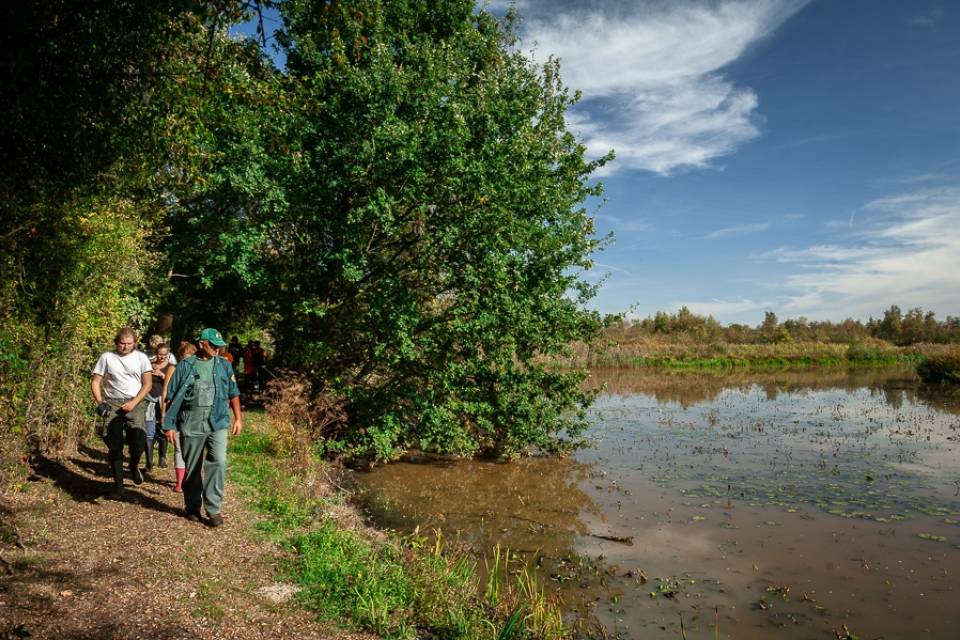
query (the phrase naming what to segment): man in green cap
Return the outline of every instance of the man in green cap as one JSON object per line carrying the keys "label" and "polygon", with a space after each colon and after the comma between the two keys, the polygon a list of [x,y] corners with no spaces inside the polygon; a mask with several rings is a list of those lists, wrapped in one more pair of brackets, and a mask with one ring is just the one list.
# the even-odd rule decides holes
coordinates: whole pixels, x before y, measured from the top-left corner
{"label": "man in green cap", "polygon": [[[220,332],[206,327],[196,339],[197,352],[176,365],[167,390],[168,407],[163,422],[165,436],[169,442],[175,442],[176,432],[180,433],[182,452],[186,467],[183,489],[187,519],[200,522],[201,504],[205,509],[211,526],[216,527],[223,524],[221,508],[226,472],[227,431],[237,436],[243,428],[238,388],[232,367],[227,360],[217,355],[218,348],[226,344]],[[231,425],[231,409],[233,414],[232,430]],[[201,457],[203,462],[201,475]]]}

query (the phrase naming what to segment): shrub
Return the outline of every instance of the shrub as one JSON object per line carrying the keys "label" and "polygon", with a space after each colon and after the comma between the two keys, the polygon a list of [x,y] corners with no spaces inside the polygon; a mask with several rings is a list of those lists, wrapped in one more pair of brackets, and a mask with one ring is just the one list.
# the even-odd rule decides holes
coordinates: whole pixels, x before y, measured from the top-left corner
{"label": "shrub", "polygon": [[925,383],[943,383],[960,384],[960,348],[956,347],[946,352],[929,356],[917,366],[917,373]]}

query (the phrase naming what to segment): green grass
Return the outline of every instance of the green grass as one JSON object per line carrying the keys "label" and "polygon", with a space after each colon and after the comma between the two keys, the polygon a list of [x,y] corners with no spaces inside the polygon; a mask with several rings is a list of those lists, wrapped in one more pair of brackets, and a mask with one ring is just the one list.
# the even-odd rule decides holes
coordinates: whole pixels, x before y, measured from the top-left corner
{"label": "green grass", "polygon": [[741,369],[773,370],[795,368],[865,366],[886,366],[904,363],[916,363],[937,352],[939,345],[916,345],[912,347],[898,347],[882,341],[872,340],[848,343],[793,342],[748,344],[719,342],[703,342],[688,338],[642,338],[608,342],[592,347],[580,344],[572,346],[570,356],[556,360],[557,364],[566,366],[641,367],[696,370],[700,371]]}
{"label": "green grass", "polygon": [[481,585],[475,560],[458,547],[446,545],[439,531],[432,536],[371,536],[344,526],[327,514],[346,497],[340,493],[317,498],[304,491],[302,477],[284,460],[273,458],[269,429],[262,414],[252,414],[247,417],[248,432],[232,439],[230,458],[231,483],[240,486],[247,500],[262,516],[257,528],[261,534],[291,552],[281,569],[284,578],[304,587],[298,595],[300,602],[326,621],[369,630],[388,638],[414,638],[421,637],[482,639],[509,638],[562,638],[571,635],[558,607],[545,596],[534,576],[516,565],[506,570],[508,554],[495,553],[504,570],[488,572],[490,577]]}

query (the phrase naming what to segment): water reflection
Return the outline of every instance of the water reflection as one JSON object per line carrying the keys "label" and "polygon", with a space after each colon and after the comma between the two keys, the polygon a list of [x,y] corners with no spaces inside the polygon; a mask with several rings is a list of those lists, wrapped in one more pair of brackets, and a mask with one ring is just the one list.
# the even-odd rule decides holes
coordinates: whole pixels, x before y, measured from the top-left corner
{"label": "water reflection", "polygon": [[716,399],[723,391],[732,389],[745,390],[755,387],[761,388],[767,400],[776,400],[781,394],[832,389],[851,391],[866,389],[881,396],[894,408],[899,408],[905,399],[926,402],[951,413],[960,413],[960,393],[950,387],[920,384],[911,366],[889,368],[829,368],[820,370],[738,371],[717,373],[707,372],[662,371],[644,368],[600,368],[592,370],[586,386],[590,388],[603,388],[605,393],[626,396],[638,394],[652,396],[660,403],[676,403],[685,408]]}
{"label": "water reflection", "polygon": [[679,616],[682,612],[689,637],[713,637],[718,622],[720,636],[742,638],[830,636],[844,624],[860,636],[954,638],[960,614],[954,605],[960,581],[960,401],[955,393],[919,385],[910,369],[698,374],[617,369],[594,371],[591,383],[607,385],[596,406],[591,432],[595,445],[569,460],[530,459],[508,464],[422,460],[389,465],[358,475],[368,510],[381,525],[408,531],[416,527],[442,527],[448,537],[456,531],[481,554],[497,543],[535,556],[545,583],[561,592],[571,613],[602,622],[612,636],[653,638],[680,638]]}
{"label": "water reflection", "polygon": [[359,478],[362,504],[381,525],[399,530],[408,530],[418,525],[423,529],[442,528],[448,537],[459,533],[460,541],[485,552],[501,541],[513,550],[561,555],[573,548],[575,536],[587,533],[584,515],[600,516],[599,508],[582,487],[590,474],[590,466],[576,461],[536,458],[506,463],[475,461],[457,461],[424,458],[406,460],[361,474]]}

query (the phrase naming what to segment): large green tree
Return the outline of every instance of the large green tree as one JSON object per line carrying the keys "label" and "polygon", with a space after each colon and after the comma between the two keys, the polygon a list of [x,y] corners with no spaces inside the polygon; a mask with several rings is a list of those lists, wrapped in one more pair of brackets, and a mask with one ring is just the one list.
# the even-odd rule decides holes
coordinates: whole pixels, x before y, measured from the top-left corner
{"label": "large green tree", "polygon": [[515,48],[510,20],[499,21],[467,0],[334,2],[283,2],[289,118],[286,164],[278,178],[285,195],[285,206],[271,211],[261,291],[276,311],[275,335],[284,362],[310,370],[344,403],[351,418],[334,436],[352,452],[384,459],[410,447],[442,452],[516,454],[531,446],[549,451],[577,444],[588,397],[578,389],[582,374],[552,370],[544,361],[576,339],[589,339],[599,328],[599,318],[583,308],[595,289],[580,278],[599,244],[584,202],[601,191],[588,177],[605,160],[586,162],[583,147],[566,128],[564,116],[575,99],[562,85],[556,60],[539,67]]}

